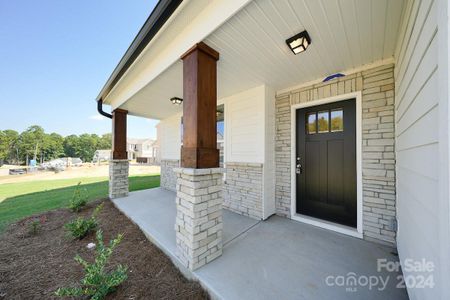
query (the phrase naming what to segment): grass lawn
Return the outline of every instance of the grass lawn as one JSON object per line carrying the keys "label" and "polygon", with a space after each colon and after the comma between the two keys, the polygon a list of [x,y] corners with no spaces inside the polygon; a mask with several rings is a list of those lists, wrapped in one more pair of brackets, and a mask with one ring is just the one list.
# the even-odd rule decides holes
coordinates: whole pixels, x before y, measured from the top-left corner
{"label": "grass lawn", "polygon": [[[0,233],[2,233],[7,225],[15,221],[29,216],[33,214],[67,206],[73,194],[75,188],[78,182],[82,182],[82,187],[87,189],[89,201],[109,196],[108,195],[108,178],[104,177],[96,178],[81,178],[54,180],[47,180],[17,183],[0,184]],[[129,190],[133,191],[152,188],[160,186],[160,179],[159,175],[142,175],[138,176],[129,176]]]}

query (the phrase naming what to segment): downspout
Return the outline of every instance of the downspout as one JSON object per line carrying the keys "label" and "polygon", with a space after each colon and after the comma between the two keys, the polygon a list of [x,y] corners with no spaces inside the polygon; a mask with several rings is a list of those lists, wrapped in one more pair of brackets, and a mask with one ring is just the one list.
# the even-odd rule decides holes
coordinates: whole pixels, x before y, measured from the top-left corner
{"label": "downspout", "polygon": [[100,114],[108,118],[112,119],[112,115],[103,111],[103,101],[101,98],[98,102],[97,100],[97,109],[99,113]]}

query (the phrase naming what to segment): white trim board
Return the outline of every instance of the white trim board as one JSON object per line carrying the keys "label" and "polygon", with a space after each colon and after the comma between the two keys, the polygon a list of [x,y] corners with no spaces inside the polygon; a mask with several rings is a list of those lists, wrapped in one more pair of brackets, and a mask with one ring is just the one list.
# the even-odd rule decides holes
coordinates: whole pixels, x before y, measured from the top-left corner
{"label": "white trim board", "polygon": [[[308,102],[297,104],[291,106],[291,219],[309,224],[359,238],[363,238],[363,224],[362,220],[363,216],[363,203],[362,180],[362,105],[361,107],[362,97],[361,91],[351,93],[330,97]],[[327,221],[309,217],[302,215],[296,213],[296,184],[295,163],[296,145],[295,141],[296,131],[296,110],[303,108],[325,104],[326,104],[349,99],[355,99],[356,103],[356,149],[357,181],[357,227],[356,229]]]}

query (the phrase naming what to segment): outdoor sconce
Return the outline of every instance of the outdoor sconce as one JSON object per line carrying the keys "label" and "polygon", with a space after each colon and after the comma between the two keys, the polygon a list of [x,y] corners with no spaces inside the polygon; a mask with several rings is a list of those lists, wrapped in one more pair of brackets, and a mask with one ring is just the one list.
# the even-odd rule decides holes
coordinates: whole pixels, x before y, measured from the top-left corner
{"label": "outdoor sconce", "polygon": [[286,42],[289,47],[294,54],[297,54],[302,52],[306,50],[307,48],[311,43],[311,39],[307,31],[306,30],[286,40]]}
{"label": "outdoor sconce", "polygon": [[173,97],[169,100],[173,103],[171,104],[177,105],[181,105],[183,101],[183,99],[178,97]]}

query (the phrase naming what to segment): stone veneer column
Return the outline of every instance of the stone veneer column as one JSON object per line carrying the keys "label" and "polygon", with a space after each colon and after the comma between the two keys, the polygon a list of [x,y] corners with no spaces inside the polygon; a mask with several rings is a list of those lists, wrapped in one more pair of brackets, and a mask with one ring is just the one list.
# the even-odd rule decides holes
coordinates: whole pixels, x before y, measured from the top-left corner
{"label": "stone veneer column", "polygon": [[222,254],[222,231],[223,227],[222,214],[222,175],[225,169],[219,168],[198,169],[184,168],[174,168],[177,178],[177,184],[176,188],[177,192],[176,201],[177,213],[175,226],[178,255],[184,266],[191,270],[195,270],[218,257]]}
{"label": "stone veneer column", "polygon": [[129,175],[129,163],[127,159],[112,159],[109,163],[109,195],[110,199],[113,199],[128,196],[129,190],[128,173]]}

